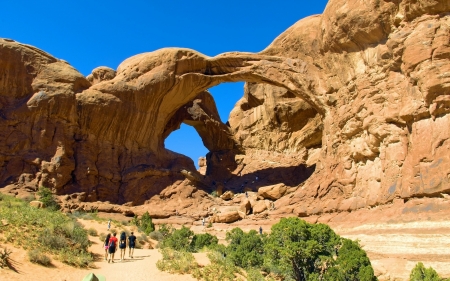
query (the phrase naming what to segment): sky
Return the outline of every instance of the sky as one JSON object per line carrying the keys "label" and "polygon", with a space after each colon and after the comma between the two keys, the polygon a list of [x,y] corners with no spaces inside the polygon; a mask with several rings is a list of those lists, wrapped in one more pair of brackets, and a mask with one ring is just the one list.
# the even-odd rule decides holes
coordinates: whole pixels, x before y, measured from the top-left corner
{"label": "sky", "polygon": [[[140,53],[153,51],[165,47],[180,47],[193,49],[209,56],[231,51],[258,52],[264,49],[280,34],[300,19],[315,14],[322,14],[328,0],[303,1],[297,0],[236,0],[222,1],[188,0],[184,1],[166,0],[129,0],[125,1],[109,0],[80,0],[76,1],[42,0],[7,0],[2,3],[0,22],[0,37],[13,39],[19,42],[32,45],[45,51],[56,57],[67,61],[86,77],[97,66],[107,66],[115,69],[126,58]],[[180,129],[172,133],[165,141],[166,148],[191,157],[196,165],[198,158],[208,152],[195,130],[187,125],[182,125]],[[226,123],[230,112],[236,103],[243,95],[243,82],[221,84],[208,90],[214,95],[222,121]]]}

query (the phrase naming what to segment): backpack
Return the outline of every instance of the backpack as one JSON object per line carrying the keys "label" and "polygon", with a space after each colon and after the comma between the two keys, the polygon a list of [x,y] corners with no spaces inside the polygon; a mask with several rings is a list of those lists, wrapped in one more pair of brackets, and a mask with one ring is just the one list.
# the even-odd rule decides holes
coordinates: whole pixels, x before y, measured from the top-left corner
{"label": "backpack", "polygon": [[111,247],[115,247],[115,241],[114,240],[110,240],[109,246]]}

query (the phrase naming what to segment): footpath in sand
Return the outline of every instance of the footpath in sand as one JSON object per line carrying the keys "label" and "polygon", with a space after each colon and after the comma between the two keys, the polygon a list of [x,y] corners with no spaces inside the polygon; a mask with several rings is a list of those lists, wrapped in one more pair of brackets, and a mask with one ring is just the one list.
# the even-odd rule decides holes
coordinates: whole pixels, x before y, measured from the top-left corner
{"label": "footpath in sand", "polygon": [[[104,259],[104,250],[98,237],[89,237],[93,243],[90,249],[98,258],[94,264],[94,268],[86,269],[74,268],[54,260],[52,262],[53,266],[47,268],[39,265],[34,264],[28,261],[27,251],[21,249],[13,248],[9,245],[1,245],[13,250],[11,258],[15,270],[5,269],[0,269],[0,280],[11,281],[21,281],[25,280],[36,281],[52,280],[53,281],[81,281],[88,273],[101,274],[105,276],[107,281],[122,281],[127,280],[140,281],[157,280],[166,281],[197,280],[190,275],[183,275],[171,274],[159,271],[156,266],[156,262],[161,258],[161,254],[155,249],[135,249],[134,258],[132,259],[128,257],[128,247],[126,250],[126,259],[120,262],[120,249],[115,253],[115,263],[107,263]],[[99,233],[106,232],[106,223],[99,223],[95,221],[86,221],[82,220],[80,221],[87,229],[92,227],[98,230]],[[207,258],[205,253],[193,254],[199,263],[203,264],[207,263]]]}

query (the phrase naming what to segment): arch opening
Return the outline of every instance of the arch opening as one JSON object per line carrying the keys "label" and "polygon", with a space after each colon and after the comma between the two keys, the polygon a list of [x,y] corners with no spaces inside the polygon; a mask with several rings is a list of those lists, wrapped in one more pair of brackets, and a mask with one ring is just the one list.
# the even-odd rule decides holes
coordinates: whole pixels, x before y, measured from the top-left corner
{"label": "arch opening", "polygon": [[[221,84],[208,89],[213,95],[206,91],[199,94],[194,100],[179,108],[168,124],[165,135],[169,135],[171,130],[182,123],[190,125],[195,128],[208,152],[205,161],[202,160],[202,167],[198,166],[198,157],[192,159],[203,176],[206,185],[215,188],[241,192],[245,190],[257,191],[260,187],[275,184],[282,183],[288,186],[298,186],[312,175],[322,143],[322,119],[320,113],[301,98],[284,88],[271,85],[266,83],[242,82]],[[226,101],[228,109],[222,109],[221,98]],[[243,86],[243,91],[236,90]],[[222,111],[222,118],[218,115]]]}

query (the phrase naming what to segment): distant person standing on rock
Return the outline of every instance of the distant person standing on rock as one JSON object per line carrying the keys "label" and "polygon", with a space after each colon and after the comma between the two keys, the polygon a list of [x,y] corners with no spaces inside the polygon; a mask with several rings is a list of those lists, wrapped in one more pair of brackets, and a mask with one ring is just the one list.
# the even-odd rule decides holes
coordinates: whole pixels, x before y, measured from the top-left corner
{"label": "distant person standing on rock", "polygon": [[119,243],[120,253],[120,258],[122,262],[125,258],[126,241],[126,233],[123,231],[122,230],[120,237]]}
{"label": "distant person standing on rock", "polygon": [[205,218],[202,218],[202,226],[206,225],[205,224]]}
{"label": "distant person standing on rock", "polygon": [[134,252],[135,247],[136,237],[132,231],[131,234],[128,238],[129,256],[129,257],[133,258]]}
{"label": "distant person standing on rock", "polygon": [[111,236],[112,235],[108,233],[104,241],[104,246],[103,244],[105,251],[105,262],[107,259],[108,255],[109,241]]}
{"label": "distant person standing on rock", "polygon": [[112,237],[109,239],[108,252],[110,255],[109,260],[108,258],[108,263],[110,262],[114,263],[114,256],[117,249],[117,245],[118,239],[116,237],[116,233],[113,233],[113,237]]}
{"label": "distant person standing on rock", "polygon": [[109,232],[111,225],[111,220],[110,218],[107,225],[108,230]]}

